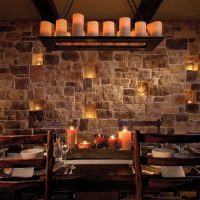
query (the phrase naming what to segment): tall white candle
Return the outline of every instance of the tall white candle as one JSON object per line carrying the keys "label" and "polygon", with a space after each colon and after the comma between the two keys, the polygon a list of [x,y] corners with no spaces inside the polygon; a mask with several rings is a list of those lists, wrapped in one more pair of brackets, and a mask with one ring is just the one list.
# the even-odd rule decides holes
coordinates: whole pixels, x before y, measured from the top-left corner
{"label": "tall white candle", "polygon": [[114,22],[110,21],[107,21],[103,22],[103,36],[114,36],[115,34],[114,35],[115,30],[114,32],[115,29],[114,26]]}
{"label": "tall white candle", "polygon": [[139,21],[135,23],[135,35],[138,36],[147,36],[146,26],[146,22],[140,21]]}
{"label": "tall white candle", "polygon": [[162,36],[162,22],[160,21],[155,21],[151,23],[150,22],[147,26],[147,29],[151,37],[152,36]]}
{"label": "tall white candle", "polygon": [[84,32],[84,15],[83,15],[79,13],[75,13],[74,15],[73,13],[72,22],[72,35],[75,36],[83,36]]}
{"label": "tall white candle", "polygon": [[129,17],[121,17],[119,20],[119,36],[130,36],[130,33],[131,21]]}
{"label": "tall white candle", "polygon": [[41,21],[40,24],[40,35],[43,36],[52,36],[54,32],[54,26],[51,22],[45,21]]}
{"label": "tall white candle", "polygon": [[59,19],[57,20],[56,21],[56,36],[66,36],[67,32],[67,20],[63,19]]}
{"label": "tall white candle", "polygon": [[89,21],[87,24],[87,35],[90,36],[98,36],[99,34],[99,25],[98,21]]}

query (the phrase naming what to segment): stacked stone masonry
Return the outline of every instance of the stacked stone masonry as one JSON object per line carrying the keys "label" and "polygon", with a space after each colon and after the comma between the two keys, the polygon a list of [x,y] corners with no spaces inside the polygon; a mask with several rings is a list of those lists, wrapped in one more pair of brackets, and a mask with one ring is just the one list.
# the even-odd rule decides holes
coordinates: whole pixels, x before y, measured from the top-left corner
{"label": "stacked stone masonry", "polygon": [[[44,122],[42,126],[45,129],[54,128],[61,132],[72,122],[79,130],[79,138],[88,137],[97,133],[112,134],[118,132],[118,118],[141,120],[155,120],[159,118],[162,120],[161,132],[171,134],[175,133],[196,132],[200,132],[200,72],[193,73],[185,70],[184,61],[184,57],[190,55],[200,56],[200,22],[190,22],[180,21],[164,22],[164,33],[165,39],[154,51],[148,52],[110,51],[81,51],[47,52],[37,37],[39,34],[39,21],[0,21],[0,134],[11,133],[16,134],[31,133],[29,126],[29,101],[40,100],[44,102]],[[148,96],[137,96],[136,89],[138,80],[152,80],[152,95]],[[184,101],[184,89],[192,89],[197,91],[197,102],[193,105],[186,105]],[[96,65],[98,69],[98,77],[93,79],[83,78],[84,65]],[[84,119],[84,105],[96,104],[97,112],[97,119]],[[32,55],[35,53],[44,53],[44,65],[40,66],[32,66]],[[154,131],[154,128],[147,128],[147,132]]]}

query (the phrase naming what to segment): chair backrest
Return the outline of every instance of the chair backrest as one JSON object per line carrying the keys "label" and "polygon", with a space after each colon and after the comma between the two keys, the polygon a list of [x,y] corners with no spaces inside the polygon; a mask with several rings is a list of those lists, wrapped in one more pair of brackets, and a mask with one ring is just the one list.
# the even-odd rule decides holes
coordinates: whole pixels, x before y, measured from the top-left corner
{"label": "chair backrest", "polygon": [[131,130],[135,129],[133,128],[136,127],[156,127],[156,131],[159,135],[160,133],[161,120],[160,119],[153,121],[137,121],[130,119],[120,119],[118,120],[119,128],[120,129],[124,128],[122,127],[125,126],[126,126]]}
{"label": "chair backrest", "polygon": [[[195,134],[173,135],[164,135],[155,133],[153,134],[141,134],[140,131],[134,131],[133,133],[134,149],[134,164],[136,176],[135,175],[136,181],[136,192],[137,200],[142,200],[143,198],[143,192],[142,171],[142,165],[147,165],[168,166],[191,166],[200,164],[200,157],[193,156],[183,157],[157,158],[158,157],[146,156],[140,155],[140,143],[154,143],[158,144],[175,143],[173,144],[180,143],[178,144],[187,143],[200,143],[200,134]],[[148,187],[157,188],[168,188],[176,189],[182,186],[181,185],[181,184],[177,182],[175,184],[170,180],[164,179],[160,177],[160,181],[159,179],[155,179],[155,177],[151,179],[151,176],[149,176],[148,183]],[[179,180],[183,183],[183,179]]]}
{"label": "chair backrest", "polygon": [[[46,172],[44,176],[45,180],[43,179],[45,182],[45,200],[49,199],[49,187],[51,179],[53,168],[53,132],[48,132],[47,134],[29,135],[0,135],[0,145],[8,147],[19,145],[46,145],[46,151],[47,155],[44,157],[40,159],[41,158],[33,159],[22,159],[20,156],[16,158],[1,158],[0,161],[0,168],[21,168],[26,167],[45,168]],[[22,184],[22,183],[27,184],[27,188],[28,186],[28,180],[27,178],[25,182],[24,179],[19,180],[15,181],[13,187]],[[13,184],[9,185],[9,180],[7,180],[7,182],[2,180],[1,182],[0,180],[0,188],[3,188],[13,186],[11,185]],[[33,178],[32,181],[30,185],[34,185],[34,180]],[[36,184],[38,180],[35,180]]]}

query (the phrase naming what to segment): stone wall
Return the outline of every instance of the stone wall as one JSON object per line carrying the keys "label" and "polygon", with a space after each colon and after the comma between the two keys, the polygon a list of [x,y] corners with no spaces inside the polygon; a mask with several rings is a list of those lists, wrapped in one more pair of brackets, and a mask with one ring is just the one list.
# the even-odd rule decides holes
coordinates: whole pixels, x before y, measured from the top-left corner
{"label": "stone wall", "polygon": [[[103,133],[108,134],[115,133],[118,129],[118,118],[141,120],[155,120],[159,118],[162,120],[162,133],[200,132],[200,79],[199,72],[193,73],[185,70],[184,61],[184,57],[188,55],[195,55],[199,56],[200,50],[200,22],[164,22],[164,29],[165,40],[153,52],[141,52],[115,51],[104,52],[86,51],[46,52],[45,49],[37,38],[39,27],[39,22],[23,21],[12,22],[2,21],[0,23],[0,133],[11,133],[15,134],[27,132],[31,132],[29,126],[29,101],[40,100],[44,102],[44,119],[43,128],[55,128],[62,131],[71,123],[77,126],[82,137],[89,137],[89,135],[96,133]],[[144,97],[136,94],[137,80],[152,80],[153,86],[152,91],[152,95]],[[184,90],[190,88],[197,90],[197,104],[192,104],[187,106],[184,101]],[[98,78],[92,79],[83,79],[83,70],[85,65],[95,65],[98,69]],[[96,104],[97,112],[97,119],[87,119],[83,118],[84,105]],[[44,53],[44,65],[40,66],[35,66],[31,65],[33,53]]]}

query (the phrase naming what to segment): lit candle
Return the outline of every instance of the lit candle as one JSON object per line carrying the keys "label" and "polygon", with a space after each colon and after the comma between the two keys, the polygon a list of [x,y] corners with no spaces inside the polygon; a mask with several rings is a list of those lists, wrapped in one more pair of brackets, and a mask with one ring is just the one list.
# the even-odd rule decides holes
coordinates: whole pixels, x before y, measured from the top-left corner
{"label": "lit candle", "polygon": [[37,105],[35,109],[37,112],[39,109],[39,107]]}
{"label": "lit candle", "polygon": [[188,63],[187,66],[186,70],[192,71],[193,69],[193,63]]}
{"label": "lit candle", "polygon": [[193,102],[190,100],[188,100],[187,103],[190,104]]}
{"label": "lit candle", "polygon": [[123,130],[118,132],[118,137],[120,144],[122,150],[131,150],[131,132],[129,131],[125,128]]}
{"label": "lit candle", "polygon": [[87,142],[88,141],[83,141],[83,142],[78,144],[79,149],[86,149],[91,148],[91,143]]}
{"label": "lit candle", "polygon": [[153,36],[162,36],[162,22],[160,21],[155,21],[147,25],[147,29],[150,35]]}
{"label": "lit candle", "polygon": [[73,13],[72,22],[72,35],[75,36],[83,36],[84,34],[84,15],[83,15],[79,13],[75,13],[74,15]]}
{"label": "lit candle", "polygon": [[117,149],[118,147],[118,139],[113,135],[111,135],[108,139],[108,148],[111,149]]}
{"label": "lit candle", "polygon": [[41,21],[40,24],[40,35],[43,36],[52,36],[54,32],[54,26],[51,22],[45,21]]}
{"label": "lit candle", "polygon": [[114,22],[110,21],[107,21],[103,22],[103,36],[114,36]]}
{"label": "lit candle", "polygon": [[89,21],[87,24],[87,35],[90,36],[98,36],[99,34],[99,23],[96,21]]}
{"label": "lit candle", "polygon": [[67,20],[63,19],[59,19],[57,20],[56,21],[56,36],[66,36],[67,32]]}
{"label": "lit candle", "polygon": [[135,35],[138,36],[147,36],[146,27],[146,23],[147,22],[139,21],[135,23]]}
{"label": "lit candle", "polygon": [[105,135],[101,134],[96,134],[94,135],[94,139],[93,143],[95,144],[96,148],[102,148],[106,146],[106,139]]}
{"label": "lit candle", "polygon": [[193,67],[193,71],[198,71],[199,67],[198,63],[194,63]]}
{"label": "lit candle", "polygon": [[119,36],[130,36],[130,27],[131,21],[129,17],[121,17],[119,20]]}
{"label": "lit candle", "polygon": [[68,148],[75,148],[77,144],[77,136],[78,130],[76,129],[72,126],[70,126],[66,131],[67,145],[68,146],[70,147]]}

